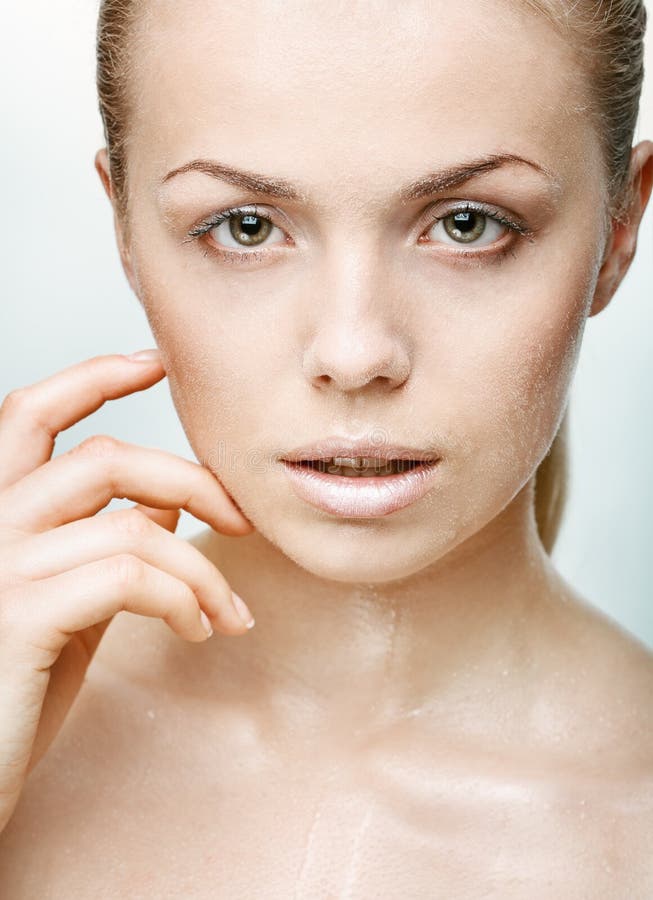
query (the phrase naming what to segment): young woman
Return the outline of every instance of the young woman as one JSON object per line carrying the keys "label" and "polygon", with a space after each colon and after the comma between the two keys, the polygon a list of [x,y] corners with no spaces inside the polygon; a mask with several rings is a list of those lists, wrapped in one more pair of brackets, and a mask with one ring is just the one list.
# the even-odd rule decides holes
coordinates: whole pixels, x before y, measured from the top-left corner
{"label": "young woman", "polygon": [[[104,0],[98,29],[98,88],[107,141],[95,163],[112,205],[123,266],[155,334],[158,353],[93,358],[7,395],[0,411],[0,888],[1,897],[422,898],[645,898],[653,895],[653,657],[564,580],[550,561],[563,496],[564,414],[586,321],[608,305],[630,264],[653,183],[653,142],[632,143],[642,77],[643,3],[484,0],[395,3],[207,3],[196,0]],[[110,399],[144,389],[166,376],[197,464],[100,434],[52,460],[53,438]],[[190,543],[173,535],[181,507],[209,526]],[[96,515],[114,497],[130,497],[135,508]]]}

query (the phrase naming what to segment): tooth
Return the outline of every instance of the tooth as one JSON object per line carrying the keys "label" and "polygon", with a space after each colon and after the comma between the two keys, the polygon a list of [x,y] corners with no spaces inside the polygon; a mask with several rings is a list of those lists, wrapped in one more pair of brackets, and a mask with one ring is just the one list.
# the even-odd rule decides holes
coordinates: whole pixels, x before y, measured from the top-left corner
{"label": "tooth", "polygon": [[321,458],[313,461],[314,467],[321,471],[336,475],[370,477],[401,473],[411,468],[408,461],[403,459],[392,459],[377,457],[333,457],[331,458]]}
{"label": "tooth", "polygon": [[333,457],[333,464],[337,466],[347,467],[354,468],[361,468],[363,459],[362,457],[358,457],[354,458],[350,457]]}
{"label": "tooth", "polygon": [[333,458],[333,465],[345,466],[361,470],[366,469],[382,468],[391,464],[392,460],[374,457],[337,457]]}

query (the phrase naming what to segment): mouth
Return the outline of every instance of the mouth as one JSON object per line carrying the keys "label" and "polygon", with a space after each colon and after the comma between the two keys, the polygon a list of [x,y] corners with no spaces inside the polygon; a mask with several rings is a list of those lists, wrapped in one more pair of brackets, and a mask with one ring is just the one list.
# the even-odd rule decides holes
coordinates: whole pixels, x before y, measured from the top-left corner
{"label": "mouth", "polygon": [[306,503],[334,516],[348,518],[375,518],[389,515],[418,501],[437,485],[440,459],[433,460],[344,457],[332,457],[310,460],[281,460],[295,495]]}
{"label": "mouth", "polygon": [[369,457],[332,457],[310,460],[282,460],[285,464],[339,477],[365,478],[391,476],[407,472],[419,468],[434,465],[435,461],[413,459]]}

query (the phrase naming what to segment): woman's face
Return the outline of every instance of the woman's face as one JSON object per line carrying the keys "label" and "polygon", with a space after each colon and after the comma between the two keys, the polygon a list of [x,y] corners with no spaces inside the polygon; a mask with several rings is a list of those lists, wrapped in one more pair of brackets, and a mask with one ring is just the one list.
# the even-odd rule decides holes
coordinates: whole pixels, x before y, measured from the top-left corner
{"label": "woman's face", "polygon": [[[259,531],[301,566],[327,579],[380,582],[417,572],[487,526],[525,486],[551,443],[564,408],[604,248],[603,175],[597,139],[588,118],[582,78],[573,55],[542,17],[506,2],[429,2],[358,4],[216,3],[148,0],[132,84],[135,100],[128,164],[132,188],[129,249],[134,282],[163,355],[174,403],[197,458],[211,469]],[[320,511],[295,494],[280,458],[299,447],[333,434],[408,445],[441,457],[429,491],[415,502],[386,515],[357,518]],[[279,196],[193,169],[166,178],[168,173],[198,158],[292,184],[294,196]],[[448,178],[409,194],[415,182],[495,155],[513,155],[527,160],[488,165],[467,180]],[[255,205],[259,219],[233,219],[193,237],[212,216],[230,207]]]}

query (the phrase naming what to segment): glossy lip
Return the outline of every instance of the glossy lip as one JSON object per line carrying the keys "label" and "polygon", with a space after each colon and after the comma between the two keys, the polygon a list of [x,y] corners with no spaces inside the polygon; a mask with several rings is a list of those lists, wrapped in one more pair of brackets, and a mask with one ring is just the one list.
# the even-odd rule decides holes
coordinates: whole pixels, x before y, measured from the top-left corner
{"label": "glossy lip", "polygon": [[[389,475],[371,477],[330,475],[294,462],[282,460],[284,469],[290,479],[294,493],[301,499],[326,512],[338,516],[350,518],[365,518],[386,516],[415,502],[422,497],[434,486],[439,468],[436,461],[426,463],[406,472]],[[338,452],[326,454],[327,458],[331,455],[351,455]],[[359,447],[354,455],[364,455]],[[320,457],[309,456],[304,458],[311,459]]]}
{"label": "glossy lip", "polygon": [[[420,460],[430,462],[435,462],[441,457],[433,451],[426,451],[405,445],[389,444],[382,440],[374,440],[370,438],[360,438],[354,439],[336,435],[324,438],[312,444],[303,445],[279,457],[282,462],[289,461],[328,459],[334,457],[368,457],[388,460],[393,459]],[[399,476],[379,476],[379,480],[384,477],[395,478]],[[347,476],[335,476],[342,480]]]}

